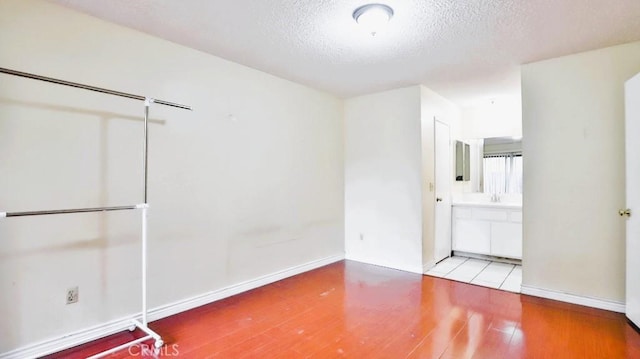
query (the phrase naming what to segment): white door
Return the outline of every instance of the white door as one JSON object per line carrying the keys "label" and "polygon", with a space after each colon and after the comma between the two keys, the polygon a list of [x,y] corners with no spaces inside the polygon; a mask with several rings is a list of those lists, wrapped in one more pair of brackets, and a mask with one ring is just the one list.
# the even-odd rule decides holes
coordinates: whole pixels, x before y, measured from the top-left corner
{"label": "white door", "polygon": [[453,174],[451,170],[451,160],[450,131],[448,125],[436,120],[435,123],[435,193],[436,197],[435,214],[435,258],[436,262],[450,256],[451,252],[451,183]]}
{"label": "white door", "polygon": [[[626,261],[627,265],[626,274],[626,315],[636,326],[640,326],[640,140],[640,73],[625,83],[626,124],[625,122],[626,140],[626,208],[622,209],[621,215],[626,218]],[[632,212],[629,217],[624,212],[627,208]]]}

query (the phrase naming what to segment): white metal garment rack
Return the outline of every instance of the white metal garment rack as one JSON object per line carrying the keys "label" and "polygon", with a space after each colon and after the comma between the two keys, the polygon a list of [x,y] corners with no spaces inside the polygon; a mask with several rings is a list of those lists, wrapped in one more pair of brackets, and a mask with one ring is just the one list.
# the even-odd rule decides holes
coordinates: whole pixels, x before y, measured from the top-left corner
{"label": "white metal garment rack", "polygon": [[142,307],[141,320],[133,319],[128,330],[132,331],[138,328],[144,332],[145,336],[94,355],[89,358],[100,358],[115,352],[126,349],[136,344],[153,339],[157,352],[163,346],[162,337],[148,327],[147,292],[147,214],[149,207],[147,198],[148,178],[148,131],[149,109],[152,103],[188,110],[192,110],[190,106],[170,102],[113,90],[66,81],[3,68],[0,68],[0,73],[2,73],[37,80],[67,86],[123,97],[137,100],[144,101],[144,111],[143,174],[144,188],[143,203],[132,205],[87,208],[46,210],[17,212],[0,212],[0,218],[46,215],[112,211],[141,209],[142,218],[141,245],[142,289]]}

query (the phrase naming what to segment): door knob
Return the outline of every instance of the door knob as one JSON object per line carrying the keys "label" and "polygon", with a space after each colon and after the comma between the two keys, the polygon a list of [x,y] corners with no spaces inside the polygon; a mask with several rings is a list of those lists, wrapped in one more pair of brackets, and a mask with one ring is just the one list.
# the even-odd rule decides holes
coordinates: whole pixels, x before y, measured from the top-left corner
{"label": "door knob", "polygon": [[436,198],[436,202],[442,202],[442,198],[438,198],[440,197]]}
{"label": "door knob", "polygon": [[629,209],[620,209],[618,213],[619,213],[620,216],[625,216],[630,217],[631,215],[631,210]]}

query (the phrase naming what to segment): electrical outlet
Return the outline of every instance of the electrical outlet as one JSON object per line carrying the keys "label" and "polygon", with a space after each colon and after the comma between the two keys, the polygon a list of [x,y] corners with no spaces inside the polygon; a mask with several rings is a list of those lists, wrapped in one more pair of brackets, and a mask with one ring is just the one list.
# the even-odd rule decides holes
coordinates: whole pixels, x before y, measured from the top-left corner
{"label": "electrical outlet", "polygon": [[79,296],[79,290],[78,286],[74,286],[76,287],[70,288],[67,291],[66,300],[66,304],[72,304],[78,302]]}

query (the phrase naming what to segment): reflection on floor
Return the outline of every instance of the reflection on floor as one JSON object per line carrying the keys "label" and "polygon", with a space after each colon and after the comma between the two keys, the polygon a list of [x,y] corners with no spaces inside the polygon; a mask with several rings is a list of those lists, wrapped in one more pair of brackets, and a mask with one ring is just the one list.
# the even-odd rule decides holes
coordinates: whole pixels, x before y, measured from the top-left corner
{"label": "reflection on floor", "polygon": [[521,265],[516,265],[457,256],[448,258],[440,262],[426,273],[427,275],[449,279],[462,282],[518,293],[521,291],[522,269]]}

